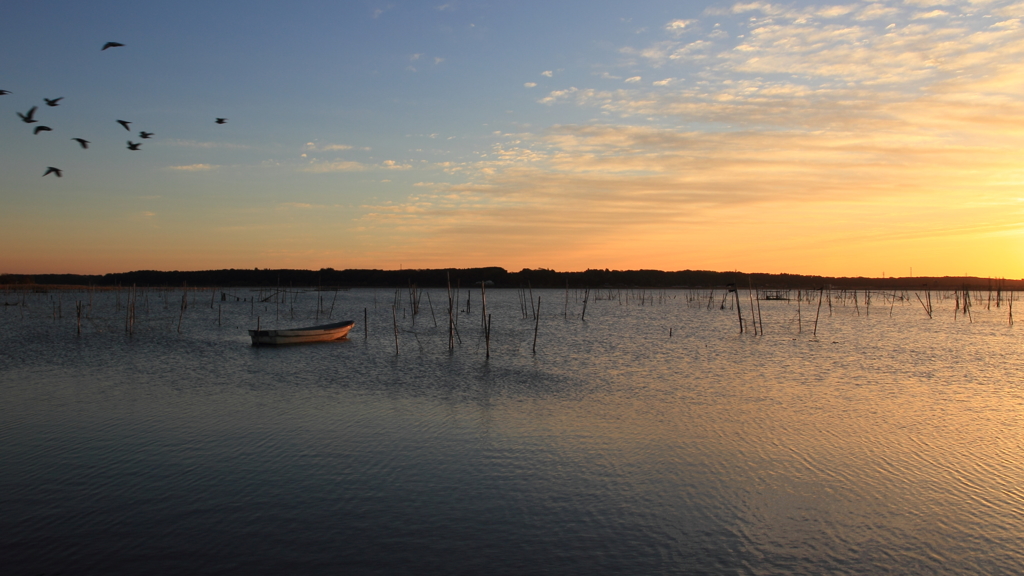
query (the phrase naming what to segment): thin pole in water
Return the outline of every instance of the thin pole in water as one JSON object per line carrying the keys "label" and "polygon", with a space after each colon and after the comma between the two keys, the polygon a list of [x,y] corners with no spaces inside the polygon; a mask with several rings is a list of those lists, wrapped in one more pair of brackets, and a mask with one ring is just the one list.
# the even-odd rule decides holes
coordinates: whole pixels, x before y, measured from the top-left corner
{"label": "thin pole in water", "polygon": [[[537,301],[535,312],[535,330],[533,342],[533,347],[532,351],[535,356],[536,353],[536,345],[539,327],[539,318],[541,298],[542,297],[538,296]],[[532,295],[531,298],[532,301]]]}
{"label": "thin pole in water", "polygon": [[818,323],[823,296],[823,292],[824,288],[823,287],[819,289],[819,301],[816,315],[814,325],[813,335],[816,336],[816,330]]}
{"label": "thin pole in water", "polygon": [[488,313],[487,318],[485,333],[486,355],[486,359],[489,359],[490,342],[491,324],[491,315]]}
{"label": "thin pole in water", "polygon": [[398,325],[397,327],[397,313],[396,308],[393,304],[392,308],[393,314],[393,324],[395,341],[396,351],[396,356],[398,356],[399,352]]}
{"label": "thin pole in water", "polygon": [[433,322],[435,328],[437,327],[436,318],[432,305],[432,301],[429,292],[426,292],[426,293],[428,300],[428,305],[431,312],[431,314]]}

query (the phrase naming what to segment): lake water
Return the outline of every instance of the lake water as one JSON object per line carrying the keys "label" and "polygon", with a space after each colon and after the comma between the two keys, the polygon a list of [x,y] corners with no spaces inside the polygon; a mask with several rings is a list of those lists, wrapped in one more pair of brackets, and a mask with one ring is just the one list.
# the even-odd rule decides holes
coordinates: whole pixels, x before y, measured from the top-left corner
{"label": "lake water", "polygon": [[[126,292],[8,293],[0,314],[0,560],[5,574],[682,574],[1014,574],[1024,571],[1024,367],[1020,327],[1010,327],[1007,303],[986,302],[987,293],[974,293],[970,319],[955,311],[951,293],[931,293],[935,317],[930,319],[912,292],[894,304],[881,294],[823,303],[815,337],[811,334],[817,301],[778,301],[760,301],[764,335],[753,335],[749,294],[739,293],[749,330],[741,335],[732,299],[721,310],[721,289],[709,309],[707,291],[592,291],[582,321],[583,293],[543,289],[535,355],[533,314],[523,317],[519,290],[488,291],[492,326],[490,359],[482,336],[479,292],[460,292],[460,343],[449,353],[446,291],[429,290],[413,318],[406,289],[398,295],[398,355],[393,326],[394,290],[326,291],[321,318],[354,319],[358,324],[346,341],[289,347],[251,348],[246,328],[308,325],[316,321],[316,293],[306,292],[280,304],[212,300],[210,290],[191,293],[188,309],[180,314],[181,291],[145,291],[138,296],[134,334],[125,334]],[[85,301],[89,317],[76,334],[75,300]],[[232,289],[241,298],[259,293]]]}

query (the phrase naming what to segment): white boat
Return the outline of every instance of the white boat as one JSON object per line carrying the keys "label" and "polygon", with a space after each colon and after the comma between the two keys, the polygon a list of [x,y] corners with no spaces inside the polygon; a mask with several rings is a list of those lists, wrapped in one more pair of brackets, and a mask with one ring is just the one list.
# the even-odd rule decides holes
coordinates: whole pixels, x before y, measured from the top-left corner
{"label": "white boat", "polygon": [[253,346],[268,345],[276,345],[331,341],[345,338],[355,325],[354,321],[350,320],[336,323],[307,327],[279,330],[248,330]]}

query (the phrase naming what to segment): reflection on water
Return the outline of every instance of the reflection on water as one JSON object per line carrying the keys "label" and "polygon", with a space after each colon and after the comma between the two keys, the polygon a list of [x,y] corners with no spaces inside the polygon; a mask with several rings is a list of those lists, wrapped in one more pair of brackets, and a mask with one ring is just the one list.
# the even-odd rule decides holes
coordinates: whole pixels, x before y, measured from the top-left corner
{"label": "reflection on water", "polygon": [[[804,303],[798,324],[796,302],[760,301],[765,336],[739,335],[736,311],[690,301],[682,290],[639,299],[590,298],[583,323],[581,294],[534,290],[543,299],[536,355],[532,354],[534,319],[523,318],[518,291],[494,289],[486,294],[492,320],[491,359],[485,360],[478,292],[458,320],[460,343],[448,353],[446,294],[438,290],[413,319],[405,294],[398,300],[399,352],[396,356],[390,291],[339,292],[332,318],[358,322],[347,341],[280,348],[251,348],[246,328],[301,326],[317,320],[315,294],[294,295],[284,304],[210,301],[210,291],[195,293],[179,324],[181,293],[151,291],[139,297],[133,336],[125,334],[126,296],[103,292],[62,295],[58,314],[54,294],[9,294],[0,314],[0,554],[12,574],[136,574],[146,571],[222,574],[335,573],[563,574],[568,573],[1019,573],[1024,567],[1024,491],[1021,341],[1003,306],[975,307],[969,322],[953,314],[954,301],[936,298],[934,320],[913,299],[867,309],[848,300],[823,310],[816,338],[809,333],[815,303]],[[92,307],[77,336],[74,301],[92,298]],[[749,324],[749,298],[740,297]]]}

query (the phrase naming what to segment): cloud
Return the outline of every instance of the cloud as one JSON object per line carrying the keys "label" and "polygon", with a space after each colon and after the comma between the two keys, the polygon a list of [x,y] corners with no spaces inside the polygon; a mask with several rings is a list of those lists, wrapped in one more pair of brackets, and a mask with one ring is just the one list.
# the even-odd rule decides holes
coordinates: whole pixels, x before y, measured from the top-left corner
{"label": "cloud", "polygon": [[639,76],[634,76],[624,80],[625,83],[637,83],[641,81],[643,77]]}
{"label": "cloud", "polygon": [[917,13],[912,16],[913,19],[927,19],[938,18],[942,17],[949,16],[949,13],[945,11],[936,9],[932,11],[924,13]]}
{"label": "cloud", "polygon": [[180,166],[173,166],[167,167],[172,170],[194,172],[203,171],[207,171],[214,170],[220,166],[208,164],[199,163],[201,164],[184,165]]}
{"label": "cloud", "polygon": [[347,172],[358,172],[370,170],[372,166],[354,161],[337,160],[339,161],[325,162],[313,161],[298,169],[305,172],[320,173]]}
{"label": "cloud", "polygon": [[678,36],[697,22],[696,20],[676,19],[667,23],[664,28],[669,33],[673,35]]}
{"label": "cloud", "polygon": [[541,75],[547,77],[553,77],[553,71],[549,70],[547,70],[542,72],[541,71]]}
{"label": "cloud", "polygon": [[344,144],[318,144],[313,142],[309,142],[305,144],[305,149],[313,151],[345,151],[353,149],[353,146]]}
{"label": "cloud", "polygon": [[552,104],[560,100],[564,100],[578,92],[578,89],[574,87],[563,90],[558,90],[550,92],[549,95],[539,101],[541,103],[548,104]]}
{"label": "cloud", "polygon": [[532,88],[537,86],[537,83],[533,82],[525,82],[524,85],[524,87],[528,88]]}

